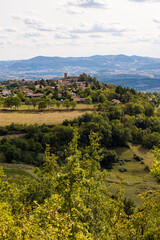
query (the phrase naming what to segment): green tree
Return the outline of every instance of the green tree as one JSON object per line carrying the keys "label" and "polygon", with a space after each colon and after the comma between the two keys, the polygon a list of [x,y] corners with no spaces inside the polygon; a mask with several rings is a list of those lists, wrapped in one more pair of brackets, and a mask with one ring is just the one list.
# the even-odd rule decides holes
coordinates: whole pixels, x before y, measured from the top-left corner
{"label": "green tree", "polygon": [[101,93],[98,98],[98,102],[103,103],[105,102],[106,98],[104,94],[102,93]]}
{"label": "green tree", "polygon": [[12,97],[12,105],[16,107],[18,110],[18,108],[21,104],[21,99],[19,97],[15,96],[16,97]]}
{"label": "green tree", "polygon": [[26,98],[25,101],[25,105],[29,106],[28,107],[28,110],[29,108],[32,104],[32,103],[30,98]]}
{"label": "green tree", "polygon": [[49,110],[50,105],[51,107],[52,102],[50,98],[46,98],[45,101],[45,102]]}
{"label": "green tree", "polygon": [[90,105],[92,104],[92,98],[88,96],[88,97],[85,98],[85,104]]}
{"label": "green tree", "polygon": [[51,105],[54,107],[52,108],[54,108],[57,102],[57,100],[56,99],[52,99]]}
{"label": "green tree", "polygon": [[61,102],[57,100],[56,103],[56,105],[59,109],[61,105]]}
{"label": "green tree", "polygon": [[34,108],[35,109],[38,104],[39,100],[40,99],[34,98],[32,98],[31,101]]}
{"label": "green tree", "polygon": [[67,108],[67,110],[70,106],[70,103],[69,99],[65,99],[64,104],[63,102],[63,106]]}
{"label": "green tree", "polygon": [[25,96],[23,92],[22,91],[18,91],[18,95],[17,96],[22,100],[20,101],[24,101],[25,100]]}
{"label": "green tree", "polygon": [[14,105],[17,109],[21,104],[21,99],[20,98],[16,96],[17,97],[7,97],[4,101],[4,107],[7,107],[12,108]]}
{"label": "green tree", "polygon": [[90,95],[92,91],[90,87],[86,87],[84,91],[86,97]]}
{"label": "green tree", "polygon": [[155,146],[153,151],[155,158],[156,156],[156,160],[153,161],[151,170],[151,174],[155,177],[156,177],[159,182],[160,180],[160,149],[156,147]]}
{"label": "green tree", "polygon": [[40,101],[38,105],[38,109],[42,110],[46,108],[47,106],[45,101]]}
{"label": "green tree", "polygon": [[72,109],[75,109],[77,104],[77,102],[75,101],[71,101],[70,104],[72,107]]}

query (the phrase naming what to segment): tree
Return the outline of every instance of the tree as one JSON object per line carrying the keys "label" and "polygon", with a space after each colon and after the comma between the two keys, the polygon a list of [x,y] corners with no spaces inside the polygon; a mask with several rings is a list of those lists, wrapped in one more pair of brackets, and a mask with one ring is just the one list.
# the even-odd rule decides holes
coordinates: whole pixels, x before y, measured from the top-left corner
{"label": "tree", "polygon": [[42,110],[46,108],[47,106],[45,101],[40,101],[38,105],[38,109]]}
{"label": "tree", "polygon": [[115,150],[110,150],[104,149],[103,152],[103,158],[101,162],[101,165],[103,168],[110,169],[112,168],[113,164],[114,163],[116,162],[118,158],[117,154]]}
{"label": "tree", "polygon": [[8,107],[12,108],[14,105],[17,109],[21,104],[21,99],[20,98],[16,96],[17,97],[7,97],[4,102],[4,107]]}
{"label": "tree", "polygon": [[149,117],[154,115],[154,107],[149,103],[145,103],[144,107],[144,111],[145,115]]}
{"label": "tree", "polygon": [[34,108],[34,110],[37,105],[39,101],[40,100],[36,98],[32,98],[31,101]]}
{"label": "tree", "polygon": [[21,104],[21,99],[19,97],[15,96],[16,97],[12,97],[12,105],[16,107],[18,110],[18,108]]}
{"label": "tree", "polygon": [[63,102],[63,106],[67,108],[67,110],[70,106],[70,103],[69,99],[65,99],[64,104]]}
{"label": "tree", "polygon": [[90,87],[86,87],[84,91],[86,97],[90,95],[92,91]]}
{"label": "tree", "polygon": [[71,101],[70,104],[72,107],[72,109],[75,109],[77,104],[77,102],[75,101]]}
{"label": "tree", "polygon": [[92,104],[92,98],[88,96],[88,97],[85,98],[85,104],[90,105]]}
{"label": "tree", "polygon": [[54,89],[53,97],[56,99],[58,99],[58,86],[56,85]]}
{"label": "tree", "polygon": [[142,146],[145,146],[143,147],[148,148],[150,149],[154,147],[155,146],[159,146],[160,142],[160,133],[156,132],[152,132],[154,133],[149,133],[144,135],[142,140],[142,144],[141,142]]}
{"label": "tree", "polygon": [[50,105],[51,107],[52,102],[50,98],[46,98],[45,101],[45,102],[49,110]]}
{"label": "tree", "polygon": [[4,104],[3,102],[4,107],[9,108],[7,107],[12,108],[12,97],[7,97],[6,99],[5,97]]}
{"label": "tree", "polygon": [[153,161],[151,170],[151,174],[155,177],[156,177],[159,182],[160,180],[160,149],[156,147],[153,148],[155,149],[151,152],[153,152],[155,157],[156,157],[156,160]]}
{"label": "tree", "polygon": [[105,102],[106,98],[104,94],[102,93],[101,93],[98,98],[98,102],[103,103]]}
{"label": "tree", "polygon": [[59,109],[61,105],[61,102],[57,100],[56,103],[56,105]]}
{"label": "tree", "polygon": [[21,100],[22,101],[26,100],[25,99],[24,93],[22,91],[18,91],[18,95],[17,95]]}
{"label": "tree", "polygon": [[25,101],[25,105],[27,105],[28,106],[28,110],[29,108],[30,107],[32,103],[30,98],[26,98]]}
{"label": "tree", "polygon": [[57,100],[56,99],[52,99],[52,100],[51,104],[54,108],[57,102]]}

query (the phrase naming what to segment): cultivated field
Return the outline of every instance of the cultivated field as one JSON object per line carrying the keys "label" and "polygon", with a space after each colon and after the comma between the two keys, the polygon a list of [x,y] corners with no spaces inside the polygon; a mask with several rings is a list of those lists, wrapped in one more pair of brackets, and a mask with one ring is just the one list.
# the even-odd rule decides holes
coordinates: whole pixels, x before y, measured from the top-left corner
{"label": "cultivated field", "polygon": [[4,126],[9,125],[12,123],[19,124],[32,124],[36,123],[40,125],[45,124],[61,124],[65,119],[72,120],[80,116],[89,111],[65,111],[59,112],[61,111],[53,112],[47,112],[43,111],[45,112],[23,112],[0,112],[0,126]]}

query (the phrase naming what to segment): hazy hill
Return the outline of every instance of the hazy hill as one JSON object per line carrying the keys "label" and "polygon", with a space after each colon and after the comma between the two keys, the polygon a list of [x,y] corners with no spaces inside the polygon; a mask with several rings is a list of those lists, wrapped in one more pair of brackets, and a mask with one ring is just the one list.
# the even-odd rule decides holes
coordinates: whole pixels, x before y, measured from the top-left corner
{"label": "hazy hill", "polygon": [[0,61],[0,80],[15,79],[13,78],[19,79],[26,78],[24,79],[54,78],[58,78],[62,76],[65,71],[70,75],[78,75],[83,72],[93,75],[98,76],[99,80],[104,82],[118,84],[125,86],[133,87],[137,89],[144,90],[157,90],[160,86],[160,59],[158,58],[141,57],[137,56],[115,55],[105,55],[103,56],[97,55],[89,57],[69,57],[65,58],[57,57],[48,57],[40,56],[26,60],[8,61]]}

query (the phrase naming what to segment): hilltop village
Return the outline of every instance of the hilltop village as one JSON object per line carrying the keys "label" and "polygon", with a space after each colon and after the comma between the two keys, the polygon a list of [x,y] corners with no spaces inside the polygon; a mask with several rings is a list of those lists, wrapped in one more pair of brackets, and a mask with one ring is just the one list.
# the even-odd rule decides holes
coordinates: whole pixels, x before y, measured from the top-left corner
{"label": "hilltop village", "polygon": [[[104,90],[107,91],[109,90],[108,86],[97,81],[96,77],[92,77],[84,73],[79,76],[68,76],[67,73],[64,73],[64,77],[57,79],[53,79],[45,80],[43,79],[35,81],[27,81],[23,79],[18,81],[19,80],[12,80],[0,82],[0,100],[1,106],[8,108],[17,108],[22,104],[28,105],[28,106],[32,105],[42,110],[50,106],[55,105],[59,108],[62,104],[67,107],[72,106],[73,109],[77,104],[84,103],[88,105],[97,102],[103,103],[105,101]],[[117,104],[121,103],[120,100],[113,96],[115,94],[111,94],[113,97],[110,98],[112,104]],[[94,94],[96,96],[90,96]]]}
{"label": "hilltop village", "polygon": [[[81,90],[85,90],[86,86],[88,86],[89,85],[85,82],[88,78],[88,77],[84,72],[82,75],[78,76],[67,76],[67,73],[65,73],[63,78],[61,78],[57,80],[47,80],[41,79],[43,80],[31,81],[19,80],[12,80],[0,82],[0,95],[3,96],[10,96],[17,92],[17,90],[19,90],[23,92],[26,97],[33,97],[33,98],[37,97],[41,97],[44,95],[44,91],[50,89],[54,90],[57,86],[57,88],[59,92],[64,89],[69,90],[67,89]],[[61,95],[58,96],[61,97]]]}
{"label": "hilltop village", "polygon": [[35,98],[36,97],[40,97],[44,96],[44,92],[49,90],[53,91],[53,90],[57,89],[59,90],[57,91],[62,93],[57,95],[59,98],[63,96],[63,91],[66,90],[69,94],[73,94],[74,95],[73,93],[80,90],[84,91],[86,87],[90,86],[89,82],[91,82],[91,78],[88,74],[88,77],[84,72],[82,75],[78,76],[67,76],[67,73],[65,73],[63,78],[61,78],[57,80],[46,80],[42,79],[42,80],[33,81],[17,80],[12,80],[0,82],[0,95],[3,96],[9,96],[16,95],[17,90],[22,91],[26,97],[31,97]]}

